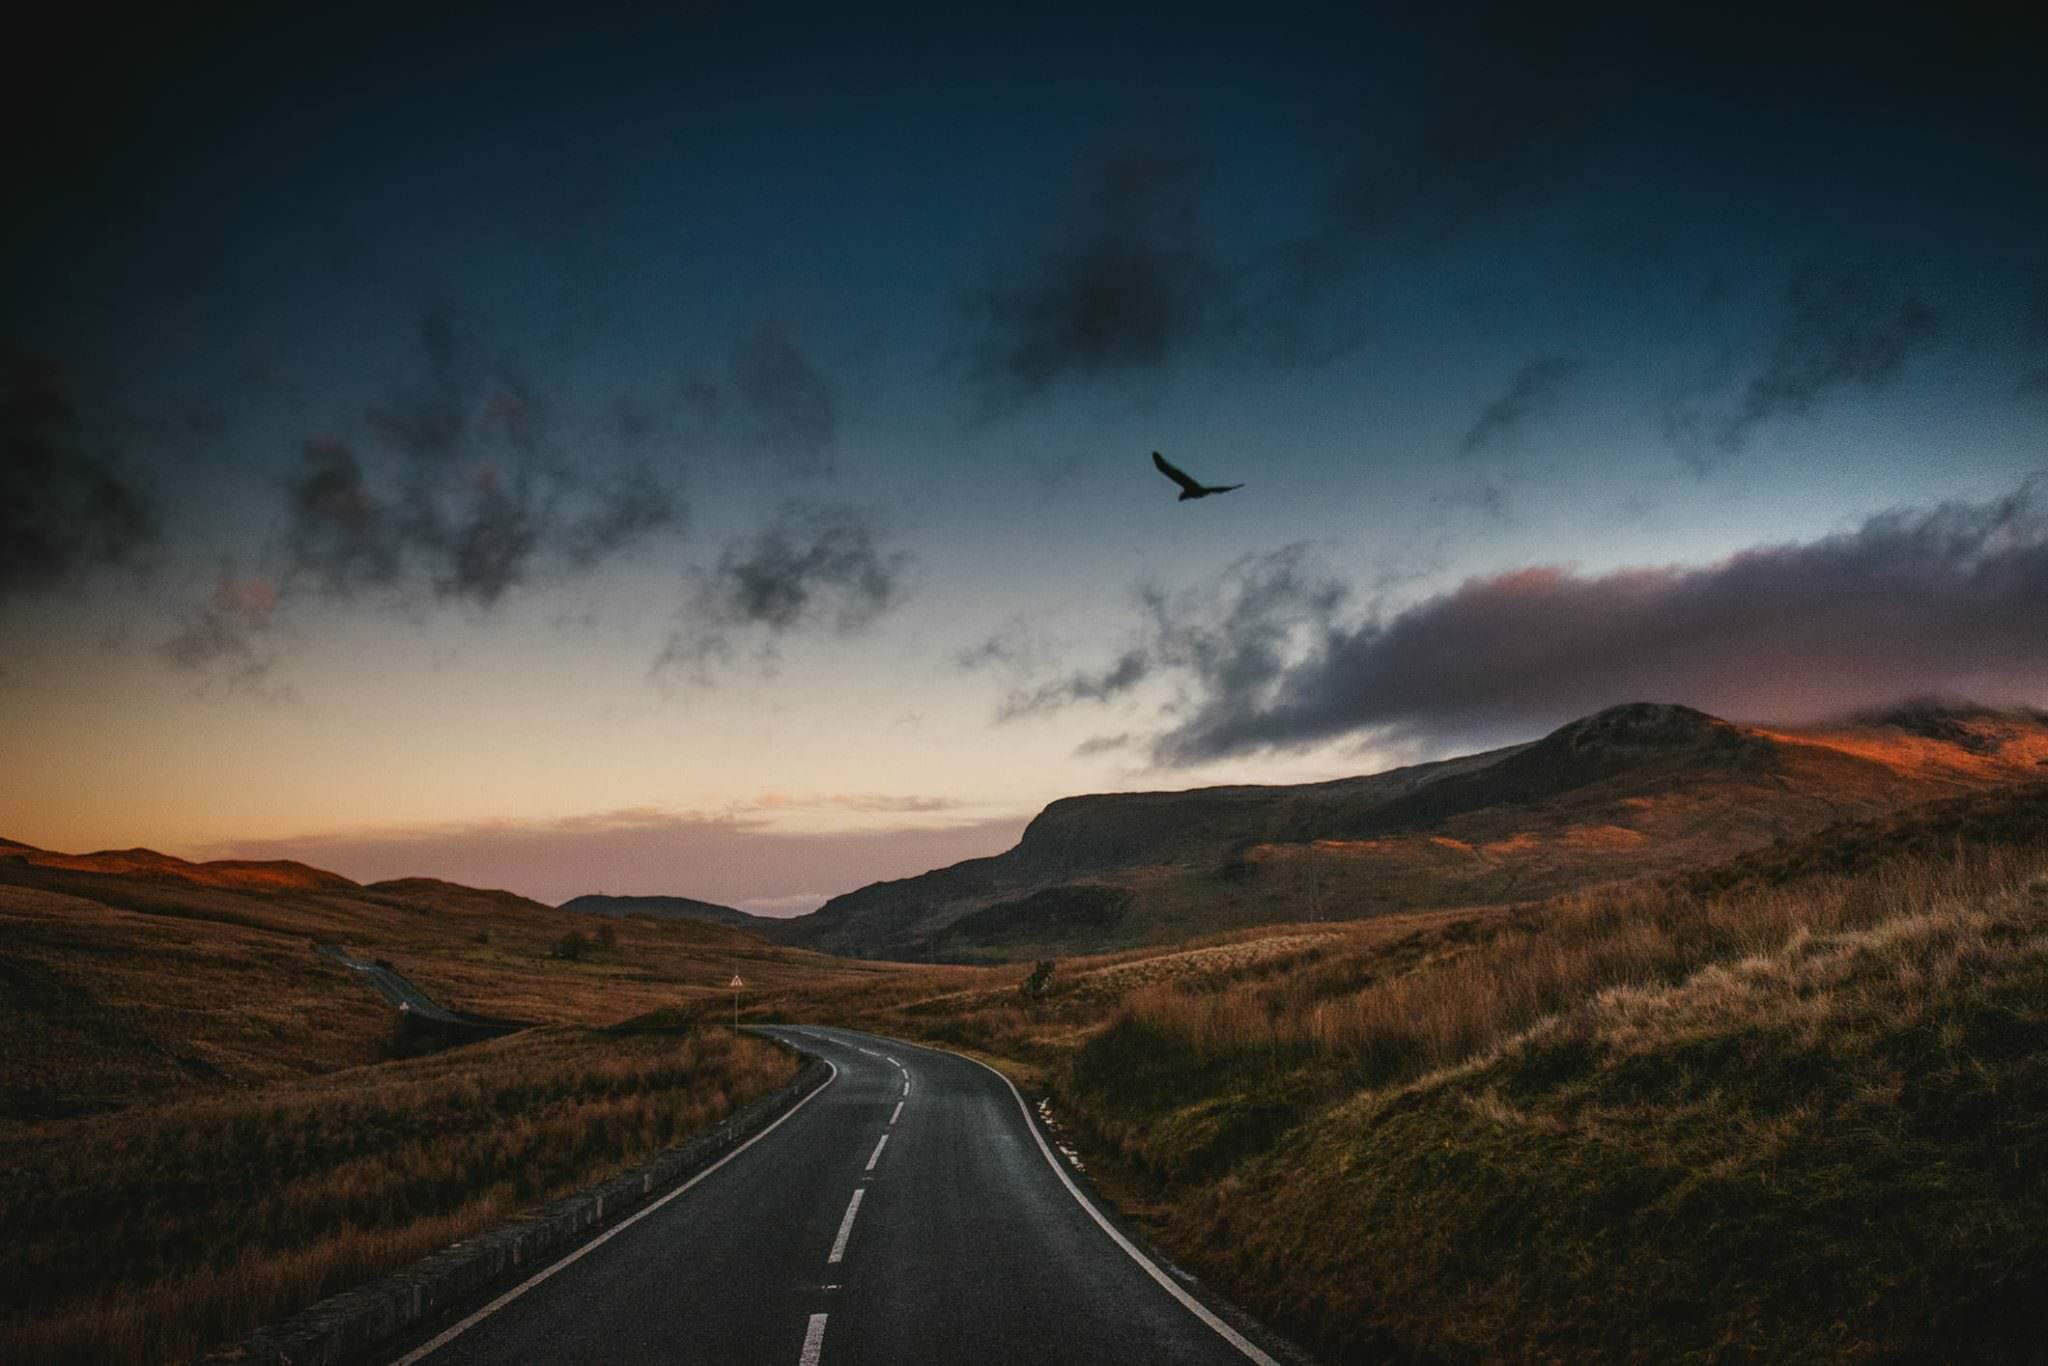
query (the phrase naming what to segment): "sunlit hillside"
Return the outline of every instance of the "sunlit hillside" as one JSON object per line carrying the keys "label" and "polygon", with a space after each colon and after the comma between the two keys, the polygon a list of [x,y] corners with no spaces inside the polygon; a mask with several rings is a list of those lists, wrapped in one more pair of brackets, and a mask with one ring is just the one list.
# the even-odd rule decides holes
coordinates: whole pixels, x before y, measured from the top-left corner
{"label": "sunlit hillside", "polygon": [[1608,885],[1509,910],[1392,915],[1353,924],[1293,925],[1174,949],[1057,961],[1035,982],[1020,968],[959,971],[949,982],[848,985],[783,1008],[979,1051],[1041,1090],[1094,1177],[1174,1253],[1331,1359],[1456,1360],[1955,1359],[2027,1355],[2048,1205],[2040,1161],[2048,1025],[2048,787],[1964,797],[1791,841],[1717,867]]}

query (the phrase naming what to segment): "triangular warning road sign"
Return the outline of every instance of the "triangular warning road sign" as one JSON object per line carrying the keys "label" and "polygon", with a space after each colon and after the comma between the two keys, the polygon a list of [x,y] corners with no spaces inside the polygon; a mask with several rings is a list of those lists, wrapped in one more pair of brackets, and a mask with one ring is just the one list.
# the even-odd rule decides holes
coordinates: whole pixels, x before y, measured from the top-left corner
{"label": "triangular warning road sign", "polygon": [[732,978],[729,984],[729,988],[736,990],[741,988],[745,985],[739,974],[735,973]]}

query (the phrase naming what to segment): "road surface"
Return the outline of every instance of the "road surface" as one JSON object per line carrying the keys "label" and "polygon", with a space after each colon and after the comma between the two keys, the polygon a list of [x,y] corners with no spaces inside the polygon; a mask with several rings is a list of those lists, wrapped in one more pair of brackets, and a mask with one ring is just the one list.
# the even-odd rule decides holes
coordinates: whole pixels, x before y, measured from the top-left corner
{"label": "road surface", "polygon": [[964,1057],[832,1028],[776,1027],[764,1030],[833,1063],[837,1076],[754,1142],[670,1200],[535,1276],[534,1283],[392,1360],[408,1366],[521,1362],[591,1363],[713,1362],[848,1366],[858,1363],[1243,1363],[1274,1360],[1248,1338],[1127,1244],[1080,1201],[1004,1079]]}
{"label": "road surface", "polygon": [[397,1009],[415,1014],[421,1018],[447,1024],[462,1025],[470,1022],[440,1005],[395,970],[378,963],[361,959],[336,946],[321,945],[318,952],[355,971]]}

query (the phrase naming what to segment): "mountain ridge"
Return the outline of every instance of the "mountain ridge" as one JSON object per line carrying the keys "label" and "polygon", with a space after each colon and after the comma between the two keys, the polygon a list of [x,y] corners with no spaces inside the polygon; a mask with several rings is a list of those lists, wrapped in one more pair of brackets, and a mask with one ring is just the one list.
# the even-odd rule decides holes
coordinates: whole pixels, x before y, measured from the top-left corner
{"label": "mountain ridge", "polygon": [[861,957],[974,961],[1112,949],[1270,921],[1493,902],[1546,895],[1591,882],[1741,852],[1845,818],[1869,817],[1934,798],[2048,776],[2048,713],[1916,701],[1828,726],[1788,729],[1743,725],[1674,703],[1625,703],[1570,722],[1533,741],[1362,776],[1301,785],[1240,785],[1065,797],[1047,804],[1009,851],[848,891],[778,930],[781,942]]}

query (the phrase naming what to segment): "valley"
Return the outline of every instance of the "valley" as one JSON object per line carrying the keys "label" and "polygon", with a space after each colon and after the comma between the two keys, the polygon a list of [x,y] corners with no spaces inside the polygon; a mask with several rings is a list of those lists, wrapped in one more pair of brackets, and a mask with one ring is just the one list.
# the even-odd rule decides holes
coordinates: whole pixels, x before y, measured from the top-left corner
{"label": "valley", "polygon": [[[1079,797],[1050,806],[1009,853],[850,893],[811,916],[773,923],[688,897],[578,899],[561,907],[422,877],[364,885],[299,863],[192,863],[144,850],[74,855],[1,844],[0,1210],[11,1228],[0,1343],[10,1361],[142,1361],[189,1356],[645,1160],[789,1081],[796,1052],[730,1026],[736,973],[742,1024],[848,1028],[970,1054],[1016,1082],[1098,1191],[1162,1251],[1319,1358],[1635,1360],[1779,1347],[1837,1360],[1916,1355],[1951,1340],[2010,1356],[2048,1211],[2034,1151],[2048,1038],[2048,728],[2033,713],[1911,709],[1818,731],[1741,727],[1677,707],[1619,707],[1507,750],[1330,784]],[[429,1025],[471,1019],[511,1032],[432,1034]],[[1882,1316],[1843,1314],[1881,1289]]]}

